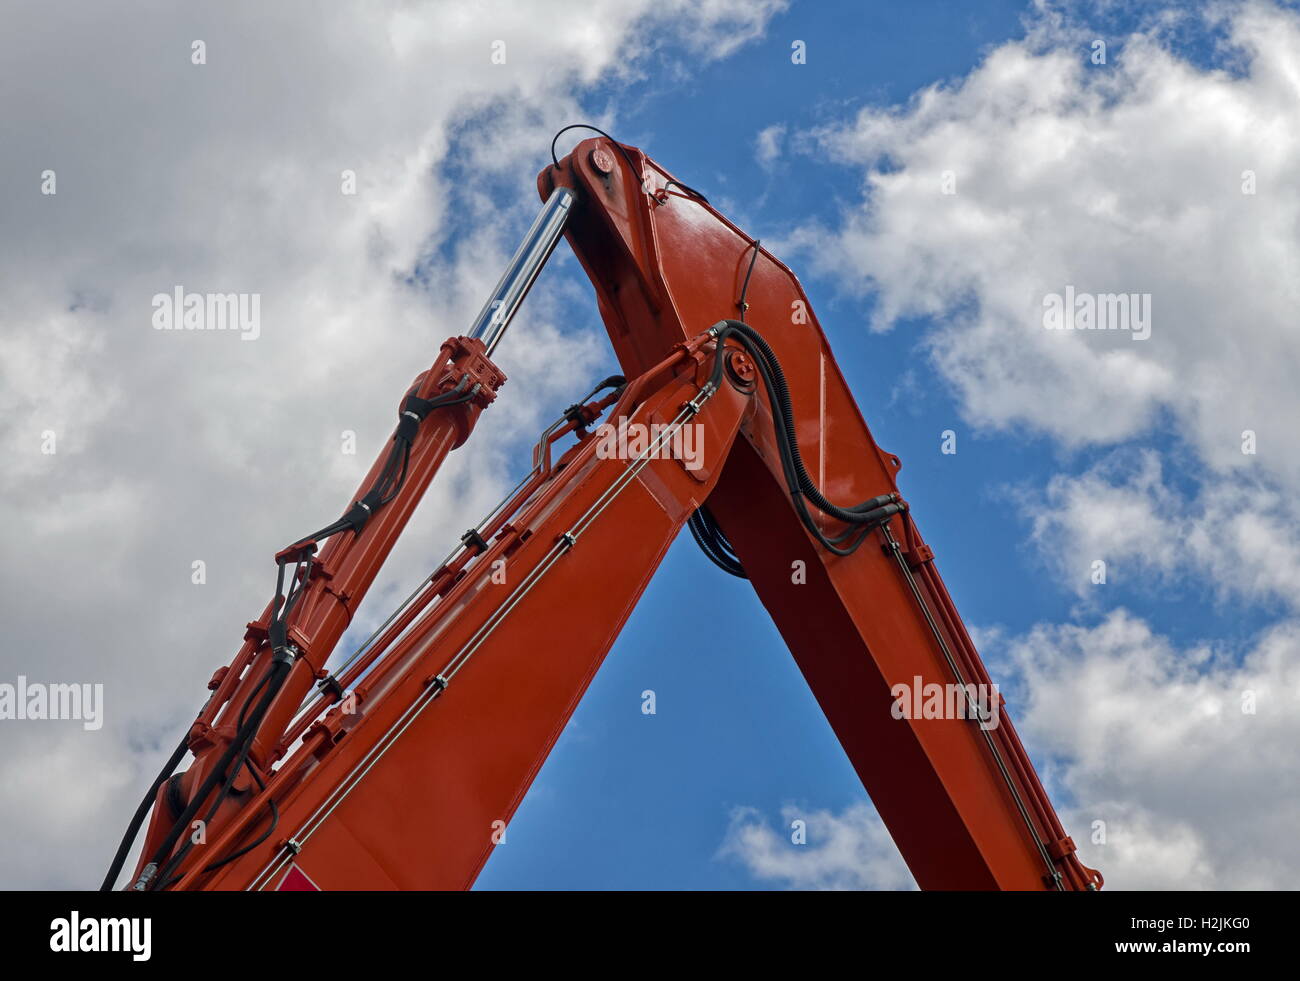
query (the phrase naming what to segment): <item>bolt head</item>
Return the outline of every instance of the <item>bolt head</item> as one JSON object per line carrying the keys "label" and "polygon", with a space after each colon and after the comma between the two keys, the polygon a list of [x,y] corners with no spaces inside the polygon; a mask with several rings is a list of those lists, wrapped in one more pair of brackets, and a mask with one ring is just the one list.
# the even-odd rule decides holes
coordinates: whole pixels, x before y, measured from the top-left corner
{"label": "bolt head", "polygon": [[603,148],[597,147],[590,152],[590,160],[593,167],[600,173],[604,175],[608,175],[612,173],[616,163],[612,154]]}
{"label": "bolt head", "polygon": [[752,361],[746,354],[738,352],[732,355],[731,366],[737,377],[744,381],[752,381],[756,374],[755,367]]}

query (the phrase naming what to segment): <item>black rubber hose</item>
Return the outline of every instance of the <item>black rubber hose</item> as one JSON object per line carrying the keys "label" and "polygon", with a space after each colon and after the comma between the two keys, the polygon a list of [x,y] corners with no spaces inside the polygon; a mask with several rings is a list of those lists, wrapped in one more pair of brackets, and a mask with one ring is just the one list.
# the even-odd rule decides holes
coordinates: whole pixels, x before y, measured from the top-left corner
{"label": "black rubber hose", "polygon": [[[278,826],[280,817],[278,807],[274,799],[269,799],[268,803],[271,816],[271,820],[266,830],[254,840],[246,845],[222,858],[204,867],[203,872],[211,872],[243,856],[265,842],[274,832]],[[255,768],[250,764],[248,768],[250,774],[261,790],[265,790],[265,783],[257,773]]]}
{"label": "black rubber hose", "polygon": [[[735,320],[723,320],[714,326],[719,355],[714,366],[715,385],[721,371],[723,346],[728,338],[734,337],[754,360],[764,383],[773,417],[780,460],[794,506],[803,524],[819,543],[833,553],[842,556],[852,554],[865,540],[869,531],[903,509],[895,494],[881,495],[853,506],[841,507],[830,502],[812,481],[802,460],[795,435],[793,406],[788,386],[776,355],[763,337],[747,323]],[[851,526],[847,531],[831,539],[822,532],[809,512],[806,502],[810,502],[820,511]],[[837,547],[850,536],[856,536],[846,548]]]}
{"label": "black rubber hose", "polygon": [[[266,692],[252,714],[237,732],[235,737],[214,768],[195,793],[186,809],[177,819],[168,835],[151,858],[151,864],[159,865],[170,855],[177,842],[219,781],[226,778],[227,770],[234,759],[246,752],[258,726],[280,688],[292,665],[291,661],[276,661],[264,681],[268,682]],[[154,877],[153,882],[159,882],[164,876],[160,874]],[[168,872],[172,863],[168,861]]]}
{"label": "black rubber hose", "polygon": [[155,802],[158,790],[170,777],[188,750],[188,733],[181,741],[154,781],[138,807],[112,861],[109,871],[100,887],[100,891],[111,891],[119,875],[133,843],[145,818]]}
{"label": "black rubber hose", "polygon": [[795,435],[793,406],[788,386],[776,355],[763,337],[749,325],[739,321],[728,320],[723,322],[729,329],[728,333],[740,335],[747,349],[757,348],[760,363],[765,362],[770,371],[766,376],[772,380],[775,390],[769,389],[769,396],[775,395],[780,407],[780,420],[785,430],[785,438],[798,488],[818,509],[831,516],[849,523],[864,523],[864,519],[875,520],[877,511],[896,501],[895,495],[883,495],[850,507],[840,507],[827,500],[811,479],[802,460]]}
{"label": "black rubber hose", "polygon": [[699,547],[712,562],[729,574],[747,580],[748,576],[707,509],[700,506],[688,521],[688,528]]}

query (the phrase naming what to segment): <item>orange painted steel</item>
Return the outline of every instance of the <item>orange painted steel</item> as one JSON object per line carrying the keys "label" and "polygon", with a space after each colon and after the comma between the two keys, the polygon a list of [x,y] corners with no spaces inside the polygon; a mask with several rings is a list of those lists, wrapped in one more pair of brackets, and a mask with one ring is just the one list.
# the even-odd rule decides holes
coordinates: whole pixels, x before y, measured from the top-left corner
{"label": "orange painted steel", "polygon": [[[472,884],[668,548],[691,514],[707,501],[920,886],[941,889],[1094,889],[1102,877],[1081,864],[1004,709],[992,729],[968,719],[894,718],[895,685],[991,683],[909,511],[894,516],[850,556],[823,549],[797,517],[781,468],[778,436],[762,384],[709,383],[718,348],[709,327],[730,318],[746,320],[774,350],[789,384],[800,453],[818,488],[841,507],[896,491],[900,460],[874,443],[797,279],[783,264],[638,150],[603,139],[586,140],[537,179],[543,199],[566,187],[575,197],[565,234],[595,287],[601,314],[627,379],[608,418],[658,427],[701,426],[699,468],[662,451],[605,458],[587,428],[612,401],[607,397],[542,436],[530,475],[469,542],[436,570],[353,664],[334,679],[323,665],[446,452],[462,442],[502,378],[477,340],[450,340],[437,367],[417,380],[422,396],[449,390],[466,371],[492,383],[479,403],[431,413],[412,444],[412,479],[360,534],[331,539],[306,584],[308,600],[294,612],[290,635],[301,653],[259,730],[249,762],[258,783],[240,777],[200,848],[191,849],[163,887],[181,889],[459,889]],[[272,661],[266,635],[269,606],[230,668],[213,676],[214,694],[190,732],[196,762],[179,781],[182,796],[193,791],[234,736],[235,718]],[[144,854],[150,855],[176,813],[162,788]],[[269,825],[271,800],[279,812],[274,834],[250,847]],[[556,460],[550,450],[562,436],[576,440]],[[819,515],[822,532],[838,535],[843,525]],[[319,680],[338,682],[308,697]]]}

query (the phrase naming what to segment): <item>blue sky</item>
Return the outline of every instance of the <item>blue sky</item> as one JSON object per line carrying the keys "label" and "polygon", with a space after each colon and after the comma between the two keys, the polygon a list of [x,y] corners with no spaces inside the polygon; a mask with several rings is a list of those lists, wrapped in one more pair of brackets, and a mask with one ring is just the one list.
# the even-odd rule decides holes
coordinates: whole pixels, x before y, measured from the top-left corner
{"label": "blue sky", "polygon": [[[589,121],[640,147],[779,255],[800,277],[877,441],[902,459],[901,487],[1082,857],[1118,888],[1280,888],[1300,861],[1300,452],[1300,352],[1294,311],[1300,307],[1300,12],[1291,0],[815,3],[804,0],[592,0],[567,23],[533,0],[230,3],[208,9],[143,0],[129,12],[18,2],[0,39],[1,172],[0,285],[0,501],[11,518],[0,569],[0,675],[105,684],[104,726],[0,724],[0,830],[28,847],[0,852],[0,883],[81,888],[112,851],[122,826],[271,587],[270,556],[288,539],[337,515],[391,432],[393,400],[445,336],[470,323],[536,208],[535,176],[560,125]],[[911,882],[797,670],[748,586],[717,571],[686,538],[676,543],[484,871],[478,888],[906,888]],[[364,635],[518,476],[543,422],[615,367],[586,276],[561,247],[497,354],[511,382],[427,494],[353,625]],[[1042,330],[1040,299],[1065,287],[1152,295],[1151,338]],[[177,287],[262,296],[260,338],[153,331],[150,298]],[[791,819],[808,820],[808,845],[789,843]],[[58,172],[58,194],[34,191],[45,170]],[[1087,580],[1096,559],[1108,563],[1104,587]],[[956,195],[938,193],[942,171],[956,174]],[[644,689],[657,692],[656,715],[641,714]],[[806,65],[791,64],[792,41],[806,43]],[[959,452],[939,452],[950,428]]]}
{"label": "blue sky", "polygon": [[[867,796],[778,634],[748,585],[723,575],[684,534],[677,540],[509,827],[506,845],[498,848],[478,880],[477,888],[763,888],[740,863],[718,857],[735,807],[755,807],[775,825],[783,804],[837,811]],[[765,38],[677,82],[636,85],[594,94],[591,105],[614,112],[618,138],[640,144],[653,158],[724,206],[733,219],[757,237],[775,237],[813,217],[834,221],[838,200],[853,193],[856,175],[809,154],[771,174],[754,159],[754,134],[775,123],[803,129],[846,114],[865,101],[900,102],[916,87],[971,68],[986,45],[1019,34],[1022,4],[984,4],[953,17],[951,3],[916,3],[847,14],[841,5],[798,4],[772,21]],[[903,486],[959,603],[971,619],[1023,618],[1022,593],[1049,608],[1053,601],[998,529],[1010,517],[994,498],[996,483],[1035,463],[994,444],[998,466],[982,455],[939,456],[939,434],[956,421],[950,401],[914,349],[911,334],[866,335],[862,302],[843,297],[835,284],[809,277],[791,257],[878,442],[904,458]],[[931,396],[904,409],[890,403],[896,377],[910,367]],[[790,61],[791,38],[807,42],[808,62],[798,67]],[[642,715],[640,694],[647,688],[657,692],[657,714]],[[982,518],[972,522],[971,500],[981,501]]]}
{"label": "blue sky", "polygon": [[[867,797],[778,636],[748,587],[717,572],[685,536],[678,540],[578,710],[479,881],[478,888],[765,888],[741,863],[718,854],[735,808],[752,807],[778,831],[783,805],[802,811],[839,811]],[[785,240],[796,226],[839,223],[842,207],[859,196],[860,171],[827,159],[812,145],[767,167],[754,158],[755,133],[776,124],[796,133],[843,120],[865,105],[895,106],[926,85],[967,74],[993,46],[1024,36],[1025,4],[917,2],[892,6],[796,3],[772,19],[764,38],[675,82],[663,83],[651,68],[645,83],[596,91],[588,103],[615,116],[619,139],[636,142],[683,180],[704,190],[749,232],[765,239]],[[1039,621],[1067,619],[1076,600],[1026,544],[1027,527],[1012,489],[1041,485],[1062,467],[1082,471],[1100,451],[1063,452],[1042,434],[976,431],[966,424],[951,389],[917,342],[931,324],[924,317],[885,334],[865,331],[874,297],[853,295],[836,276],[819,275],[797,254],[785,256],[804,283],[875,438],[905,461],[900,482],[960,609],[971,624],[1021,632]],[[1177,640],[1251,632],[1249,623],[1228,623],[1193,589],[1171,599],[1157,591],[1129,587],[1117,601],[1138,614],[1153,617]],[[940,434],[951,427],[961,440],[956,456],[939,453]],[[658,714],[641,715],[639,695],[646,687],[658,693]],[[807,65],[790,64],[790,40],[807,41]],[[1142,435],[1145,442],[1174,438],[1158,425]],[[1119,36],[1136,21],[1102,19]],[[571,264],[548,275],[573,275]]]}

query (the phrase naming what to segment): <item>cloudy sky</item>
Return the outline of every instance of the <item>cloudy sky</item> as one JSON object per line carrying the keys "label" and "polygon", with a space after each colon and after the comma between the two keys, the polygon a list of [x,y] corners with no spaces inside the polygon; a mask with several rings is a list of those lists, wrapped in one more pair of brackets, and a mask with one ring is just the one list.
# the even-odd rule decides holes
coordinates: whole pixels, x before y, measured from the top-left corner
{"label": "cloudy sky", "polygon": [[[590,121],[641,147],[787,260],[801,277],[878,441],[903,458],[902,488],[1082,856],[1115,888],[1288,887],[1300,862],[1300,384],[1300,13],[1289,3],[814,3],[795,0],[589,0],[578,8],[530,2],[312,4],[10,3],[0,47],[0,493],[7,520],[0,560],[0,679],[104,684],[104,725],[0,719],[0,886],[93,887],[138,799],[270,593],[275,550],[339,513],[391,429],[396,398],[448,335],[464,331],[536,208],[535,177],[559,126]],[[480,887],[910,888],[913,881],[749,586],[722,576],[685,540],[676,544],[480,879]],[[562,246],[498,353],[510,381],[466,448],[452,455],[369,599],[361,627],[377,622],[526,468],[526,446],[544,422],[615,367],[584,275]],[[261,336],[152,330],[152,296],[175,289],[261,294]],[[1065,290],[1150,294],[1151,335],[1043,330],[1042,299]],[[658,714],[640,714],[644,689],[657,690]],[[788,826],[802,819],[810,840],[791,845]]]}

